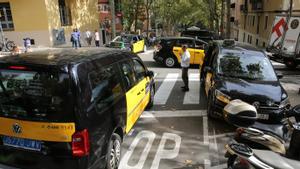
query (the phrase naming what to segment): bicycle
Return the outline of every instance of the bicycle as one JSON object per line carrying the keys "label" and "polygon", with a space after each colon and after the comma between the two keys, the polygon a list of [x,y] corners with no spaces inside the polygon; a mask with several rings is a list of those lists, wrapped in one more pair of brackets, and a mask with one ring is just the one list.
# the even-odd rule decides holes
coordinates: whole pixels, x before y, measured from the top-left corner
{"label": "bicycle", "polygon": [[13,50],[16,45],[15,45],[14,41],[11,41],[7,39],[9,38],[5,38],[5,43],[1,42],[0,43],[0,51],[13,51]]}

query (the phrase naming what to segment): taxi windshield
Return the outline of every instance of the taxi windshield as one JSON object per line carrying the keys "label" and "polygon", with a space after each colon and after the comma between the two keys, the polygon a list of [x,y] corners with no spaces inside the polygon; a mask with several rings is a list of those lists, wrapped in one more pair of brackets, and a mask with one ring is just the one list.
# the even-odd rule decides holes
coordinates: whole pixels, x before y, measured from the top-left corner
{"label": "taxi windshield", "polygon": [[231,54],[227,54],[218,58],[218,66],[217,68],[218,74],[223,76],[239,78],[252,80],[271,81],[277,81],[277,78],[273,68],[270,62],[267,58],[260,56]]}
{"label": "taxi windshield", "polygon": [[62,73],[62,74],[43,72],[26,71],[12,70],[0,70],[0,116],[5,117],[9,117],[21,119],[27,119],[41,121],[69,121],[73,106],[71,93],[69,90],[69,78],[67,74]]}

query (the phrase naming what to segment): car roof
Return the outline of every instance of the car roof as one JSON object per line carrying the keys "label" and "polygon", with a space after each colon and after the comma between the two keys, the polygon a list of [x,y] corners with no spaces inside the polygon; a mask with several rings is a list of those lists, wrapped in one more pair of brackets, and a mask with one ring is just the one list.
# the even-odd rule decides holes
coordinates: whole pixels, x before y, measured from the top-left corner
{"label": "car roof", "polygon": [[69,49],[65,49],[62,48],[58,49],[51,49],[43,51],[39,51],[21,54],[1,57],[0,59],[0,63],[7,64],[20,64],[20,65],[24,64],[28,65],[32,64],[37,65],[42,65],[65,66],[70,64],[74,64],[91,61],[92,60],[109,57],[112,62],[132,57],[128,52],[122,50],[107,48],[89,48]]}
{"label": "car roof", "polygon": [[192,37],[162,37],[158,39],[163,40],[172,40],[185,39],[194,40],[203,42],[207,43],[206,42],[200,39],[196,39]]}
{"label": "car roof", "polygon": [[239,53],[253,55],[258,56],[262,56],[266,57],[266,56],[263,50],[260,49],[250,45],[249,44],[235,41],[235,43],[234,45],[224,46],[223,44],[224,40],[215,40],[217,41],[213,41],[219,46],[220,50],[221,55],[222,54],[231,53]]}

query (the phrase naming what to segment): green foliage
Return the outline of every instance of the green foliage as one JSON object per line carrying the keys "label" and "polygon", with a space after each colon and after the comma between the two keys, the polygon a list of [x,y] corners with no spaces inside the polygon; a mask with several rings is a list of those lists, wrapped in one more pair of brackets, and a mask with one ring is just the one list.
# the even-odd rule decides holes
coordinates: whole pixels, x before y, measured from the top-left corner
{"label": "green foliage", "polygon": [[[123,6],[124,20],[126,24],[125,27],[128,28],[134,23],[134,19],[135,13],[140,12],[135,10],[136,4],[143,5],[146,9],[150,5],[149,7],[150,15],[154,16],[156,21],[160,23],[165,27],[170,26],[172,27],[180,25],[189,25],[187,26],[195,25],[200,22],[207,27],[211,24],[217,24],[220,17],[221,9],[221,4],[222,0],[122,0]],[[216,28],[219,26],[215,26]]]}

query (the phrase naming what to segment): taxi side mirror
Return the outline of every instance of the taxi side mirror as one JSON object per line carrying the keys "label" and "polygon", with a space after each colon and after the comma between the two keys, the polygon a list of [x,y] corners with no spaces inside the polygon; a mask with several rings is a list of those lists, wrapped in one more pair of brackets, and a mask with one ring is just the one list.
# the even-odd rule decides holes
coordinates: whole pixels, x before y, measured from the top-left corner
{"label": "taxi side mirror", "polygon": [[145,74],[145,76],[153,78],[151,77],[154,77],[154,72],[152,71],[147,71]]}
{"label": "taxi side mirror", "polygon": [[283,74],[281,73],[277,73],[277,75],[278,79],[282,79],[283,78]]}
{"label": "taxi side mirror", "polygon": [[204,67],[204,72],[212,73],[210,72],[212,72],[212,68],[208,66]]}

